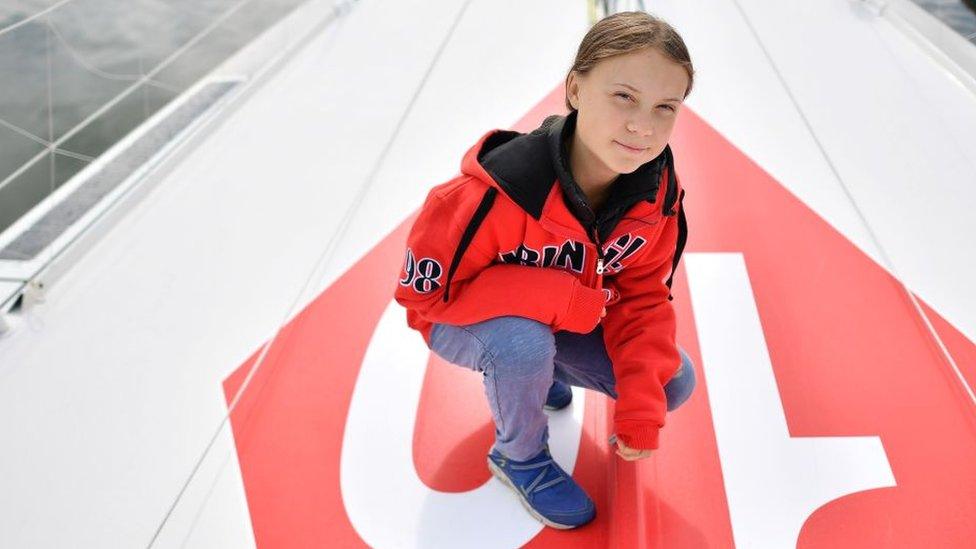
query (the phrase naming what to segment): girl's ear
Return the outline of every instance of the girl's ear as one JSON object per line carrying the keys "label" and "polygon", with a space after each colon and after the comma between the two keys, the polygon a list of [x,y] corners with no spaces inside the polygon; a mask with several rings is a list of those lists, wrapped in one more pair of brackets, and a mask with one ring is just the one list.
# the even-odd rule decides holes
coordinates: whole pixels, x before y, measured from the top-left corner
{"label": "girl's ear", "polygon": [[579,81],[576,71],[571,71],[567,79],[566,87],[567,93],[567,98],[574,109],[579,109]]}

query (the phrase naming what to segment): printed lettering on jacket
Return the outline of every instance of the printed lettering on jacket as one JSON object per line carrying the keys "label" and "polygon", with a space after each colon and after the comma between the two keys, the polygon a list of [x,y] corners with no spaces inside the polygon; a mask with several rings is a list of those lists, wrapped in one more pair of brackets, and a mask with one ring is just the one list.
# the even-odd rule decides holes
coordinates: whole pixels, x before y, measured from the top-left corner
{"label": "printed lettering on jacket", "polygon": [[428,293],[437,290],[441,285],[439,279],[443,273],[443,269],[440,263],[434,259],[430,258],[423,258],[417,262],[412,250],[408,247],[406,253],[406,258],[404,267],[405,277],[399,281],[400,285],[410,287],[415,291],[419,293]]}
{"label": "printed lettering on jacket", "polygon": [[634,237],[629,233],[625,233],[607,246],[604,251],[605,274],[615,274],[624,268],[622,261],[636,253],[646,243],[646,239],[638,236]]}
{"label": "printed lettering on jacket", "polygon": [[544,267],[558,267],[571,270],[577,273],[582,273],[585,261],[585,247],[583,243],[572,240],[566,240],[561,246],[543,246],[541,253],[523,243],[513,250],[499,253],[499,258],[503,263]]}
{"label": "printed lettering on jacket", "polygon": [[[542,267],[557,267],[581,273],[586,262],[586,246],[581,242],[567,239],[561,246],[543,246],[541,252],[523,243],[514,249],[499,253],[499,258],[503,263]],[[647,241],[641,237],[626,233],[605,246],[604,251],[605,274],[615,274],[621,271],[624,267],[623,261],[633,255],[642,248]]]}

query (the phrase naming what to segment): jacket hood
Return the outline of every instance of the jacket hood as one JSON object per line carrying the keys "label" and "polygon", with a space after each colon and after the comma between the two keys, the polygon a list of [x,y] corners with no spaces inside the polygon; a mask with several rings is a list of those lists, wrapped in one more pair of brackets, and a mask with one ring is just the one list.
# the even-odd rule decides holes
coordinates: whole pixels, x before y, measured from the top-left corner
{"label": "jacket hood", "polygon": [[[525,134],[516,131],[495,129],[487,132],[465,153],[461,165],[461,171],[490,185],[463,232],[451,262],[442,301],[448,302],[451,282],[461,259],[479,227],[488,214],[498,193],[503,192],[516,204],[546,227],[575,238],[573,232],[558,231],[574,216],[586,235],[597,234],[597,254],[602,259],[602,240],[606,240],[624,214],[642,200],[653,204],[659,199],[664,199],[660,212],[667,216],[678,215],[678,234],[671,274],[665,284],[669,288],[687,238],[687,224],[683,208],[673,209],[684,197],[684,190],[678,187],[670,146],[666,146],[660,155],[629,174],[621,174],[614,183],[606,203],[597,217],[589,207],[584,194],[570,172],[566,143],[575,128],[576,110],[565,116],[555,115],[547,117],[537,129]],[[546,210],[547,201],[556,200],[557,195],[561,195],[567,210],[551,206]],[[556,193],[553,187],[558,182],[562,192]],[[665,189],[660,189],[662,181],[666,181]],[[656,208],[643,208],[655,212]],[[542,220],[545,211],[549,214]]]}

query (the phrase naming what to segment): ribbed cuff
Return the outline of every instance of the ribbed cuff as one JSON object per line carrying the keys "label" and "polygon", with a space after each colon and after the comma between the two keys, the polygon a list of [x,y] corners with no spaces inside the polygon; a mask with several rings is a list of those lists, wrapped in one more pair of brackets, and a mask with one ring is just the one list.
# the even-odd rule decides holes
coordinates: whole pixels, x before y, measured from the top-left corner
{"label": "ribbed cuff", "polygon": [[625,423],[615,423],[615,431],[618,438],[630,448],[639,449],[657,449],[659,445],[659,438],[660,428],[656,425],[648,423],[639,423],[627,422]]}
{"label": "ribbed cuff", "polygon": [[565,330],[578,333],[589,333],[596,327],[606,300],[605,296],[603,291],[587,287],[581,283],[576,283],[567,310],[559,328]]}

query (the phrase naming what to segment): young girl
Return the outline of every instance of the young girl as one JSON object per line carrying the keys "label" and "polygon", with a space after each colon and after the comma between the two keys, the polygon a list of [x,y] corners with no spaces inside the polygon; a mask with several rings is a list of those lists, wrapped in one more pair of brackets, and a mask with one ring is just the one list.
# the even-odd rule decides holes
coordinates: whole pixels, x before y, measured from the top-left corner
{"label": "young girl", "polygon": [[431,189],[407,240],[406,260],[394,298],[407,309],[407,324],[420,332],[428,346],[446,361],[481,372],[497,431],[487,462],[492,474],[514,490],[528,511],[543,523],[556,528],[575,528],[595,518],[595,507],[587,493],[550,457],[546,409],[567,407],[572,397],[570,385],[601,391],[616,400],[612,443],[621,459],[645,459],[656,447],[666,414],[688,399],[696,383],[692,362],[675,341],[675,317],[669,288],[687,236],[683,198],[668,142],[682,104],[692,87],[694,71],[684,41],[668,23],[642,12],[622,12],[600,20],[584,37],[565,82],[567,116],[551,115],[532,133],[489,130],[462,158],[462,174]]}

